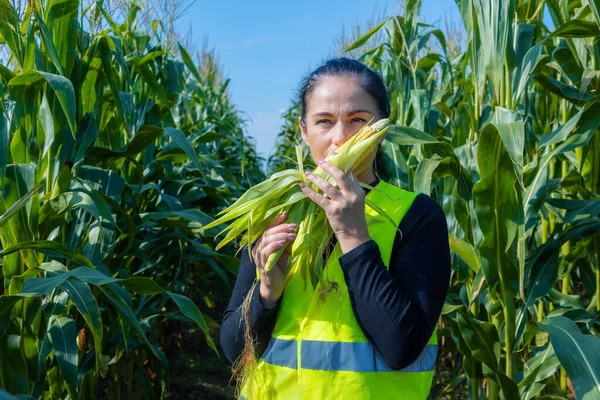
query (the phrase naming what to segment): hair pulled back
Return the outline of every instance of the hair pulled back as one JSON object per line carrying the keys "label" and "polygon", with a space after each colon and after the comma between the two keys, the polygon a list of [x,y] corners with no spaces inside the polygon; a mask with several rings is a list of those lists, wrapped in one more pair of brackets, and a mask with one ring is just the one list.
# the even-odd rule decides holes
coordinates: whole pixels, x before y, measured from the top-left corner
{"label": "hair pulled back", "polygon": [[348,77],[357,78],[362,89],[370,95],[376,104],[380,118],[385,118],[389,117],[390,111],[386,87],[381,77],[365,65],[359,61],[345,57],[331,59],[321,66],[316,69],[306,78],[301,83],[299,91],[299,98],[302,108],[302,112],[301,117],[304,122],[306,118],[306,112],[311,95],[318,84],[324,77]]}
{"label": "hair pulled back", "polygon": [[[390,108],[387,91],[386,87],[381,76],[359,61],[345,57],[341,57],[328,60],[302,80],[299,90],[299,101],[301,105],[301,121],[306,124],[306,115],[309,102],[314,90],[322,79],[328,77],[356,78],[360,86],[374,100],[380,118],[388,118],[390,114]],[[382,144],[380,144],[377,153],[374,164],[374,170],[376,174],[386,181],[390,176],[389,172],[386,168],[383,153],[381,149]]]}

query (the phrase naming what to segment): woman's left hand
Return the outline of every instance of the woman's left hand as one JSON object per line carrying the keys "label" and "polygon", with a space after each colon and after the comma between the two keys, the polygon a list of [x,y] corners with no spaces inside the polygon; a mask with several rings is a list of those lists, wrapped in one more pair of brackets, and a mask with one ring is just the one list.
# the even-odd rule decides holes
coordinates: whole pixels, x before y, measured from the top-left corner
{"label": "woman's left hand", "polygon": [[339,189],[327,181],[308,171],[306,175],[324,194],[317,193],[305,184],[299,184],[303,193],[324,210],[333,231],[336,236],[344,254],[361,244],[372,239],[369,235],[365,215],[365,194],[357,178],[350,169],[347,174],[325,160],[320,165],[337,183]]}

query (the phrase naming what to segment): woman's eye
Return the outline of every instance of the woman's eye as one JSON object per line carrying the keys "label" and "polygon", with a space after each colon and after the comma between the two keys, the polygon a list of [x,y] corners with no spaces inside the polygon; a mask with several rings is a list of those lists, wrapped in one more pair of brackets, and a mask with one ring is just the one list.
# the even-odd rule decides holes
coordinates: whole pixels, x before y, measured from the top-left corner
{"label": "woman's eye", "polygon": [[328,123],[331,121],[327,119],[321,119],[316,122],[318,124],[324,123]]}
{"label": "woman's eye", "polygon": [[362,118],[360,118],[356,117],[358,118],[354,118],[353,117],[352,122],[366,122],[366,120]]}

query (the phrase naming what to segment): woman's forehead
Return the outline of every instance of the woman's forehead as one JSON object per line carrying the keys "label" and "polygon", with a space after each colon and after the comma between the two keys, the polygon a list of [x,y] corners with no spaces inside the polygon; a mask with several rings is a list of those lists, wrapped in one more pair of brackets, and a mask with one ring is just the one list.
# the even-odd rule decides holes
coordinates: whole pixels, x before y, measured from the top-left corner
{"label": "woman's forehead", "polygon": [[349,77],[326,77],[321,80],[314,90],[308,104],[309,114],[326,112],[333,113],[354,113],[364,111],[372,113],[376,110],[376,105],[371,97],[360,85],[358,79]]}

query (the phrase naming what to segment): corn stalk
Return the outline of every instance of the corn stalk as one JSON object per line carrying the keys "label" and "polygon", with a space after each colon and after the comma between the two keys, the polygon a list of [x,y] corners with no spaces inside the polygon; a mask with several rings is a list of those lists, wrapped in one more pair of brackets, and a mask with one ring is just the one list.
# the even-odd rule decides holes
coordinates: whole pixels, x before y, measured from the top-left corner
{"label": "corn stalk", "polygon": [[[237,269],[234,256],[214,253],[214,231],[200,235],[197,229],[213,220],[207,215],[262,177],[254,151],[243,134],[243,122],[226,95],[227,81],[217,80],[214,68],[199,69],[182,46],[177,59],[160,46],[160,29],[154,39],[137,29],[139,7],[131,2],[125,19],[117,23],[98,1],[83,9],[80,2],[69,0],[31,1],[20,15],[7,0],[0,0],[0,43],[11,55],[0,67],[0,343],[0,386],[9,393],[45,398],[165,398],[168,382],[167,348],[159,346],[157,323],[175,319],[193,321],[205,334],[206,344],[216,352],[207,321],[193,300],[205,298],[204,311],[213,307],[203,282],[217,278],[229,284]],[[90,33],[85,28],[95,25],[88,18],[101,19],[110,28]]]}

